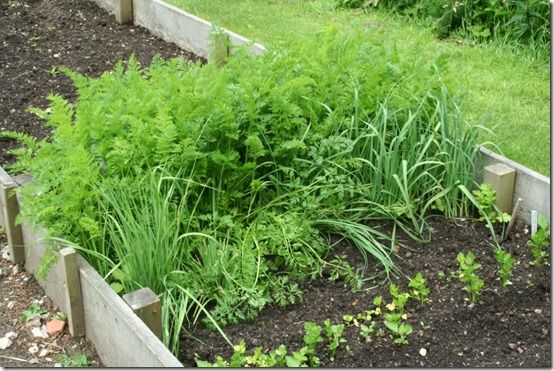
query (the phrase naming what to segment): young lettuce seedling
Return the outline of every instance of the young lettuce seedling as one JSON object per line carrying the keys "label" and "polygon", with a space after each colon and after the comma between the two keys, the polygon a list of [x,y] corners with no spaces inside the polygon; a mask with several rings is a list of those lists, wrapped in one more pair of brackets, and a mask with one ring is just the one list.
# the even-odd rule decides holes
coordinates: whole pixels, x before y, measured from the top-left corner
{"label": "young lettuce seedling", "polygon": [[499,246],[495,250],[495,257],[497,261],[500,265],[499,272],[503,288],[506,287],[512,274],[512,267],[516,260],[511,256],[511,254],[503,250]]}
{"label": "young lettuce seedling", "polygon": [[461,251],[457,256],[457,260],[459,264],[460,274],[459,272],[459,277],[462,282],[467,284],[463,289],[468,292],[470,297],[469,298],[472,303],[476,303],[478,300],[481,291],[484,286],[484,281],[474,272],[481,268],[481,264],[475,262],[475,258],[474,254],[470,251],[465,256]]}

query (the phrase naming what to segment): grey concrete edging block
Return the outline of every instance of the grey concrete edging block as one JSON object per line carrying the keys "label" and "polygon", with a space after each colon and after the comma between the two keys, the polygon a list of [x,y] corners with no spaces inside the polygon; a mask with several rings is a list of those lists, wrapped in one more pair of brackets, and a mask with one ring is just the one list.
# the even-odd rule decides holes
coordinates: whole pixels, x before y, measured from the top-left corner
{"label": "grey concrete edging block", "polygon": [[486,166],[498,163],[506,165],[516,170],[515,182],[513,200],[512,206],[514,206],[518,198],[522,199],[519,211],[517,216],[527,223],[531,223],[531,210],[535,210],[542,214],[550,221],[550,202],[551,198],[550,185],[550,180],[549,178],[492,151],[480,146],[476,168],[477,172],[476,179],[478,183],[482,182],[483,176],[483,170]]}
{"label": "grey concrete edging block", "polygon": [[[208,58],[210,51],[210,34],[213,26],[210,22],[160,0],[133,0],[134,23],[147,29],[153,34],[184,49],[192,52],[204,58]],[[239,46],[251,43],[250,50],[255,56],[264,53],[265,49],[262,45],[252,42],[248,39],[229,30],[224,30],[229,36],[231,45]]]}

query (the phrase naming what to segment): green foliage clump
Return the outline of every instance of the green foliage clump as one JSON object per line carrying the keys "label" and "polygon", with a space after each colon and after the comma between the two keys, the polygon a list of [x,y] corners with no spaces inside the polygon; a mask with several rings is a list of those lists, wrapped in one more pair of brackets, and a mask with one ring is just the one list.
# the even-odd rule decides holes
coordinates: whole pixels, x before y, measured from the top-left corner
{"label": "green foliage clump", "polygon": [[46,309],[45,309],[38,303],[31,303],[26,309],[21,312],[20,317],[21,318],[23,322],[27,322],[31,317],[36,316],[36,315],[41,316],[47,313]]}
{"label": "green foliage clump", "polygon": [[391,237],[364,222],[371,220],[390,220],[417,239],[425,228],[424,214],[437,205],[446,216],[467,215],[470,205],[462,190],[473,185],[477,127],[467,128],[434,67],[423,66],[417,75],[409,73],[410,59],[401,60],[394,49],[367,33],[345,35],[332,28],[297,50],[270,51],[256,58],[239,49],[224,66],[195,64],[181,59],[156,60],[145,70],[134,59],[95,79],[64,70],[73,80],[79,95],[74,105],[57,96],[51,96],[48,110],[34,110],[52,129],[52,138],[39,142],[20,134],[25,146],[16,152],[20,160],[14,170],[33,173],[33,181],[22,189],[22,218],[48,228],[53,236],[63,236],[63,243],[77,247],[104,277],[122,293],[148,286],[163,299],[164,342],[177,352],[182,323],[202,321],[223,333],[220,326],[252,318],[269,303],[286,305],[302,298],[296,282],[322,274],[330,247],[326,237],[330,231],[351,241],[362,253],[367,265],[369,259],[380,261],[386,276],[397,271],[391,257]]}
{"label": "green foliage clump", "polygon": [[336,0],[337,7],[353,8],[364,8],[377,6],[402,15],[419,19],[433,26],[439,38],[444,38],[456,32],[472,37],[478,40],[488,40],[492,38],[506,39],[511,42],[521,44],[532,43],[545,47],[549,46],[550,38],[550,4],[548,0],[475,0],[469,1],[445,0]]}
{"label": "green foliage clump", "polygon": [[58,356],[59,363],[60,362],[62,366],[62,367],[77,368],[81,368],[90,367],[90,365],[87,356],[84,354],[74,355],[76,356],[71,357],[65,354],[62,354]]}
{"label": "green foliage clump", "polygon": [[486,220],[493,222],[506,223],[510,221],[510,215],[506,213],[499,210],[495,205],[496,196],[496,192],[490,184],[482,183],[479,188],[473,191],[474,196],[477,203],[479,207],[479,212],[481,216],[479,220],[483,221]]}

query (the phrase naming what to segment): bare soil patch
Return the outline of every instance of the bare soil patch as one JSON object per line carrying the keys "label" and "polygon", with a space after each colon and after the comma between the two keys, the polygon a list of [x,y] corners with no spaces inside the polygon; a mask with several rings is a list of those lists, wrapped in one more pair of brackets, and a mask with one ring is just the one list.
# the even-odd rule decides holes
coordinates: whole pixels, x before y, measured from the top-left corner
{"label": "bare soil patch", "polygon": [[[118,25],[112,16],[89,0],[0,0],[0,131],[19,131],[40,139],[49,136],[49,130],[39,118],[26,111],[30,106],[46,108],[48,94],[57,94],[71,100],[75,99],[75,92],[70,79],[61,73],[53,73],[56,67],[65,66],[87,76],[98,76],[103,72],[111,70],[119,60],[127,61],[133,53],[144,68],[149,65],[153,57],[157,54],[164,58],[182,56],[188,59],[197,59],[194,55],[156,37],[141,27],[130,25]],[[16,141],[0,137],[0,165],[5,165],[16,161],[8,151],[19,146]]]}

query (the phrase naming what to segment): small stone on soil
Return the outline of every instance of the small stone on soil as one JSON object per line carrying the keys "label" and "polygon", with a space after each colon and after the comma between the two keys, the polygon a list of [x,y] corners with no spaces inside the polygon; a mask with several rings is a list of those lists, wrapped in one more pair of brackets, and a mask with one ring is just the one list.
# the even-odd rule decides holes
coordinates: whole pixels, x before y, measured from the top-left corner
{"label": "small stone on soil", "polygon": [[513,350],[515,350],[517,347],[518,346],[514,343],[508,343],[508,347]]}
{"label": "small stone on soil", "polygon": [[44,339],[48,338],[48,334],[47,331],[46,326],[42,325],[44,326],[38,327],[34,327],[31,331],[33,336],[38,338],[42,338]]}
{"label": "small stone on soil", "polygon": [[422,357],[426,357],[427,354],[427,350],[425,348],[421,348],[419,351],[419,353]]}
{"label": "small stone on soil", "polygon": [[12,342],[10,338],[6,337],[2,337],[4,338],[0,338],[0,349],[3,350],[4,350],[11,346],[13,342]]}
{"label": "small stone on soil", "polygon": [[35,344],[32,345],[32,346],[28,348],[28,352],[32,354],[34,354],[38,352],[39,350],[38,346]]}
{"label": "small stone on soil", "polygon": [[2,254],[2,258],[5,260],[10,260],[10,250],[8,246],[6,246],[2,248],[1,252]]}
{"label": "small stone on soil", "polygon": [[41,358],[42,358],[49,354],[50,353],[48,349],[45,348],[41,350],[38,356]]}

